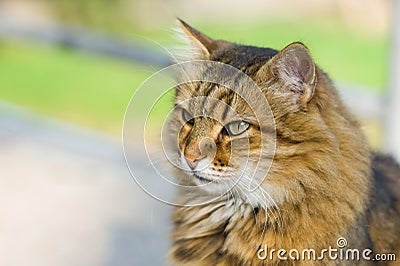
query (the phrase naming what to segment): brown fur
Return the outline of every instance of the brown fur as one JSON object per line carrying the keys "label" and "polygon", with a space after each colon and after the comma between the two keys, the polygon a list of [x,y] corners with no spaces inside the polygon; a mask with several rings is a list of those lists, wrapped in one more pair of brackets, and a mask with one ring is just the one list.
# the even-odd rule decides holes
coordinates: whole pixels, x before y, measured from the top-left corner
{"label": "brown fur", "polygon": [[[380,155],[371,155],[357,120],[347,110],[327,75],[314,65],[307,49],[300,43],[292,44],[279,52],[269,49],[238,45],[224,41],[214,41],[181,21],[182,26],[190,38],[196,42],[204,59],[222,62],[234,66],[247,74],[260,86],[270,105],[275,121],[277,139],[275,156],[267,177],[262,185],[277,204],[268,208],[249,204],[241,193],[228,194],[206,205],[176,207],[173,216],[172,247],[170,253],[171,260],[178,265],[256,265],[271,264],[288,265],[345,264],[345,261],[277,261],[262,261],[257,258],[257,250],[265,244],[270,248],[301,249],[311,248],[320,250],[329,246],[336,247],[336,239],[344,236],[349,242],[348,248],[371,249],[376,253],[393,252],[399,257],[400,243],[400,168],[391,158]],[[215,171],[226,170],[230,163],[230,137],[220,137],[218,133],[223,127],[214,121],[205,123],[205,119],[195,118],[193,126],[177,118],[172,124],[173,129],[185,124],[179,132],[179,150],[187,156],[203,152],[197,148],[202,137],[212,138],[217,144],[212,166]],[[177,104],[190,97],[211,95],[245,112],[249,107],[227,89],[205,84],[193,84],[189,86],[183,86],[177,91],[176,100]],[[178,199],[182,205],[192,205],[210,198],[209,192],[200,190],[195,194],[180,189]],[[292,54],[307,64],[300,65],[304,80],[300,85],[290,79],[292,64],[297,64],[290,59]],[[248,131],[251,151],[257,150],[260,143],[260,132],[256,125],[251,125]],[[176,175],[186,184],[193,184],[192,177],[177,169]],[[367,261],[361,261],[362,265],[367,265]],[[216,113],[224,111],[216,109]]]}

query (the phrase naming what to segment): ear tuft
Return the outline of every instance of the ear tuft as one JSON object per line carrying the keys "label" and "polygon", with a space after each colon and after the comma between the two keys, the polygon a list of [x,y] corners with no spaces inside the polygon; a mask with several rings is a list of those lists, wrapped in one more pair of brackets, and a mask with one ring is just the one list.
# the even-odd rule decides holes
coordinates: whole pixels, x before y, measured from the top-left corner
{"label": "ear tuft", "polygon": [[312,98],[316,81],[315,64],[307,47],[301,43],[297,42],[289,45],[279,52],[273,59],[273,74],[285,82],[285,84],[293,90],[302,94],[307,102]]}
{"label": "ear tuft", "polygon": [[[217,46],[217,41],[214,40],[192,27],[184,21],[178,18],[177,21],[180,28],[182,30],[180,35],[183,36],[183,39],[190,44],[191,48],[188,52],[190,52],[189,58],[194,59],[202,59],[209,60],[212,52]],[[188,58],[187,54],[185,57]]]}

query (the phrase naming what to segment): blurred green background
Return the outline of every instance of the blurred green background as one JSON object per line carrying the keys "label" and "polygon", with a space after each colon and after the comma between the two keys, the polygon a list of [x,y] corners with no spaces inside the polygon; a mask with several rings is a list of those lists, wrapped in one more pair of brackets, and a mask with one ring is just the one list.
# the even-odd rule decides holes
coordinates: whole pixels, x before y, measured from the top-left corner
{"label": "blurred green background", "polygon": [[[156,43],[169,49],[178,44],[171,29],[176,26],[175,17],[179,16],[197,28],[214,38],[225,39],[239,43],[270,47],[280,49],[294,41],[302,41],[309,47],[317,63],[321,67],[336,81],[364,86],[366,90],[372,90],[382,93],[386,86],[388,49],[390,26],[390,1],[368,1],[362,6],[352,7],[352,1],[328,1],[324,4],[313,1],[305,1],[300,5],[294,1],[284,1],[285,4],[270,1],[266,4],[259,1],[248,1],[249,9],[245,16],[234,0],[230,9],[220,3],[193,1],[171,1],[167,3],[159,1],[123,0],[112,1],[108,0],[33,0],[29,1],[2,1],[3,12],[25,17],[40,25],[62,23],[108,34],[115,37],[131,40],[146,46]],[[21,105],[33,111],[115,134],[120,134],[125,109],[133,92],[157,67],[131,61],[77,51],[73,49],[13,38],[2,38],[0,44],[0,99]],[[207,11],[197,6],[205,6],[213,11]]]}

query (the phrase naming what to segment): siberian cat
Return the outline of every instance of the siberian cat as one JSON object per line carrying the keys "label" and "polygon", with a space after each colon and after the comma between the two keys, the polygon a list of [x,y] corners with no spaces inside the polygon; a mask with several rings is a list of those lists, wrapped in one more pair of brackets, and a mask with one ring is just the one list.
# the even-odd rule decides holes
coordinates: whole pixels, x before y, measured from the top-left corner
{"label": "siberian cat", "polygon": [[[378,263],[363,259],[350,261],[329,258],[327,253],[318,260],[301,259],[302,249],[314,249],[318,258],[324,249],[338,248],[337,239],[344,238],[347,242],[347,248],[372,251],[371,258],[377,253],[394,253],[400,257],[400,168],[390,157],[371,153],[358,122],[343,104],[336,90],[326,74],[315,65],[308,49],[301,43],[292,43],[280,51],[236,44],[222,40],[213,40],[179,19],[180,25],[193,45],[193,59],[216,61],[235,67],[250,77],[261,89],[271,108],[276,128],[276,149],[269,172],[259,187],[254,190],[246,190],[241,182],[246,182],[246,178],[242,179],[229,191],[214,199],[215,194],[241,167],[231,160],[230,146],[244,139],[249,142],[250,151],[237,149],[234,155],[258,159],[257,153],[260,148],[260,128],[251,111],[251,106],[232,91],[222,86],[205,82],[195,82],[181,85],[176,89],[175,104],[180,107],[175,109],[170,131],[177,135],[177,154],[179,162],[186,170],[176,169],[176,175],[182,184],[199,186],[195,193],[187,193],[183,187],[178,194],[178,199],[182,206],[176,206],[173,215],[172,246],[169,255],[173,263],[179,265],[363,265]],[[183,102],[199,96],[211,97],[223,102],[242,115],[242,121],[230,120],[227,109],[213,110],[220,115],[219,122],[207,117],[193,116],[197,109],[212,107],[195,104],[179,105]],[[286,249],[286,260],[279,258],[277,253],[279,249]],[[209,145],[203,139],[211,140],[215,146],[215,151],[208,152]],[[294,253],[289,258],[289,251],[293,249],[299,250],[300,258]],[[385,265],[397,262],[380,262]],[[208,199],[213,199],[205,204],[200,204]],[[276,254],[269,254],[273,248]],[[204,190],[202,184],[208,184]],[[259,166],[264,166],[261,159]]]}

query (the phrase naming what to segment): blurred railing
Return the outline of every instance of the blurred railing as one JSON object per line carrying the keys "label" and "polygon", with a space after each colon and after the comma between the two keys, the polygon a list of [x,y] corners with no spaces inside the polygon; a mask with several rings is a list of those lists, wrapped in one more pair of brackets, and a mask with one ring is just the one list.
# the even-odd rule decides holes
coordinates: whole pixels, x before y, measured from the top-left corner
{"label": "blurred railing", "polygon": [[39,41],[86,51],[94,53],[105,54],[121,58],[130,61],[140,62],[157,66],[162,67],[169,65],[170,61],[168,57],[161,53],[147,48],[137,43],[112,36],[94,32],[84,29],[59,24],[32,26],[12,18],[1,12],[0,13],[0,38],[15,38]]}
{"label": "blurred railing", "polygon": [[395,155],[397,160],[400,162],[400,1],[394,1],[393,29],[391,46],[390,63],[389,74],[390,72],[389,81],[389,87],[387,103],[387,109],[384,122],[385,122],[385,133],[384,146],[385,150]]}

